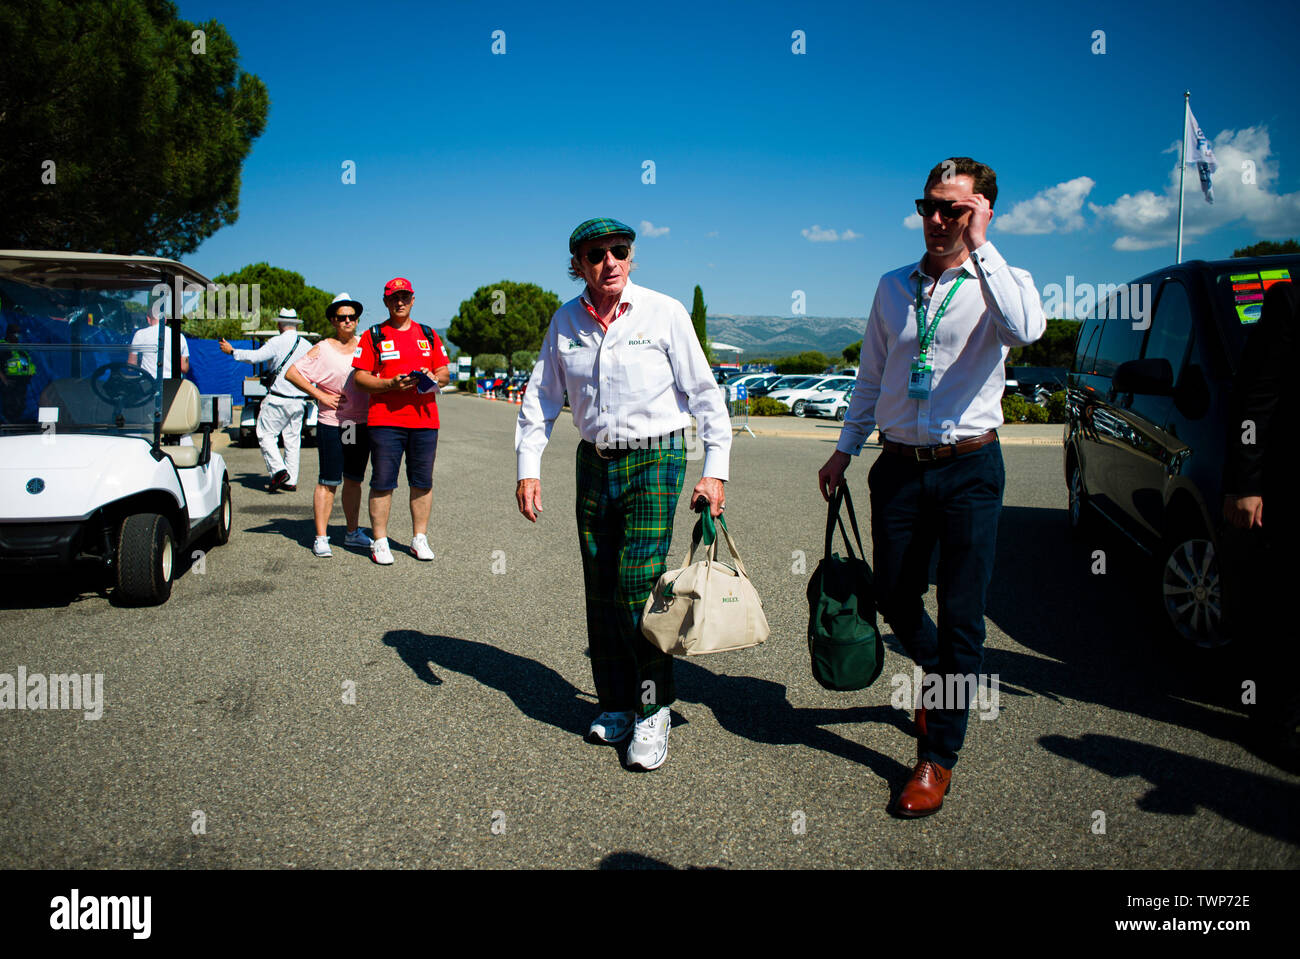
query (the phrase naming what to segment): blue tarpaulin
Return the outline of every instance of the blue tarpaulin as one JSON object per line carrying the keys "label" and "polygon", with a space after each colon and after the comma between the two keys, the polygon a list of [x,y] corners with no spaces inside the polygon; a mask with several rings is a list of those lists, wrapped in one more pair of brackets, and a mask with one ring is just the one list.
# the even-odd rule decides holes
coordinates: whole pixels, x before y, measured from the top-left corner
{"label": "blue tarpaulin", "polygon": [[[194,379],[201,393],[231,394],[233,405],[240,405],[244,402],[243,387],[245,377],[254,375],[254,365],[238,361],[220,351],[218,340],[188,338],[190,354],[190,378]],[[256,349],[262,344],[252,339],[228,341],[237,349]]]}

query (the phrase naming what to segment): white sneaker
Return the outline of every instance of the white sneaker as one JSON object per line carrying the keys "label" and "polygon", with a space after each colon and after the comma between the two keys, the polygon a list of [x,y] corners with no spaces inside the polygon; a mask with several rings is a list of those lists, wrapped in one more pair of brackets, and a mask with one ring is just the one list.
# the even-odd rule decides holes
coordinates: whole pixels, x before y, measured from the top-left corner
{"label": "white sneaker", "polygon": [[313,545],[313,552],[316,557],[327,558],[332,556],[331,550],[327,536],[316,536]]}
{"label": "white sneaker", "polygon": [[671,726],[669,707],[662,707],[648,718],[636,718],[633,737],[627,752],[627,762],[629,767],[638,767],[647,771],[656,769],[666,761],[670,724]]}
{"label": "white sneaker", "polygon": [[372,561],[381,565],[390,565],[394,563],[393,557],[390,551],[387,537],[373,540],[370,546]]}
{"label": "white sneaker", "polygon": [[412,537],[410,549],[412,553],[417,559],[426,561],[433,560],[436,556],[427,541],[426,534],[417,534]]}
{"label": "white sneaker", "polygon": [[347,532],[345,536],[344,545],[348,547],[354,547],[369,548],[373,541],[363,528],[356,528],[358,529]]}
{"label": "white sneaker", "polygon": [[622,742],[632,733],[635,713],[631,712],[606,712],[600,714],[591,724],[587,739],[612,744]]}

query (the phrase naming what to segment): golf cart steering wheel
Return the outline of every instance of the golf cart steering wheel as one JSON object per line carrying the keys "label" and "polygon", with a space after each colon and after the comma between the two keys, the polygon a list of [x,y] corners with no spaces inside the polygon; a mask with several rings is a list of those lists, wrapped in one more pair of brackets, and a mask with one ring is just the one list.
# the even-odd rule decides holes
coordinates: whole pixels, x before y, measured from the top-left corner
{"label": "golf cart steering wheel", "polygon": [[[155,378],[140,366],[120,361],[105,364],[96,369],[91,376],[91,387],[96,396],[108,403],[121,407],[127,407],[139,405],[153,396],[155,389]],[[101,374],[107,371],[108,376],[101,380]]]}

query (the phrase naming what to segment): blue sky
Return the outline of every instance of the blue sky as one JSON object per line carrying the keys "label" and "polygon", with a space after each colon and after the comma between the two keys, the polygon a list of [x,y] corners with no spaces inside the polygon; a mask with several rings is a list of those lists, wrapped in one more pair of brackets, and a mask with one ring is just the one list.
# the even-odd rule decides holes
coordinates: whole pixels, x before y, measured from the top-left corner
{"label": "blue sky", "polygon": [[[1291,4],[1101,3],[1052,9],[1036,4],[934,5],[927,20],[920,5],[785,3],[254,3],[183,0],[182,18],[223,22],[240,50],[242,66],[267,83],[272,103],[267,128],[244,165],[239,221],[208,239],[187,261],[210,277],[259,260],[296,270],[317,287],[351,292],[375,315],[386,279],[406,275],[417,291],[415,318],[442,327],[476,287],[503,279],[537,283],[568,300],[580,288],[566,277],[568,233],[584,218],[609,215],[639,228],[636,281],[688,302],[698,282],[713,313],[789,315],[795,290],[804,290],[809,315],[865,316],[880,273],[920,258],[923,238],[905,223],[930,167],[949,155],[971,155],[996,169],[1000,187],[991,238],[1012,263],[1032,271],[1037,285],[1123,282],[1174,261],[1177,167],[1184,90],[1219,159],[1214,206],[1204,203],[1193,167],[1187,185],[1184,258],[1219,258],[1256,239],[1300,236],[1300,137],[1296,109],[1295,13]],[[342,183],[343,162],[356,163],[356,184]],[[505,55],[491,53],[496,29],[505,33]],[[792,52],[795,30],[804,31],[806,54]],[[646,160],[654,162],[655,183],[642,182]]]}

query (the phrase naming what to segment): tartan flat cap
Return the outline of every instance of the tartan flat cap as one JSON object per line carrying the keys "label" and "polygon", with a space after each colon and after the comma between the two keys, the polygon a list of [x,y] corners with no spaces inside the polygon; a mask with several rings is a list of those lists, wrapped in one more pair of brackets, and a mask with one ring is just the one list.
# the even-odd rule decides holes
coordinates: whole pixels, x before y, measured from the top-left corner
{"label": "tartan flat cap", "polygon": [[570,253],[575,254],[579,244],[586,240],[608,235],[626,235],[635,240],[636,233],[632,228],[621,222],[610,218],[595,218],[582,222],[572,233],[569,240]]}

